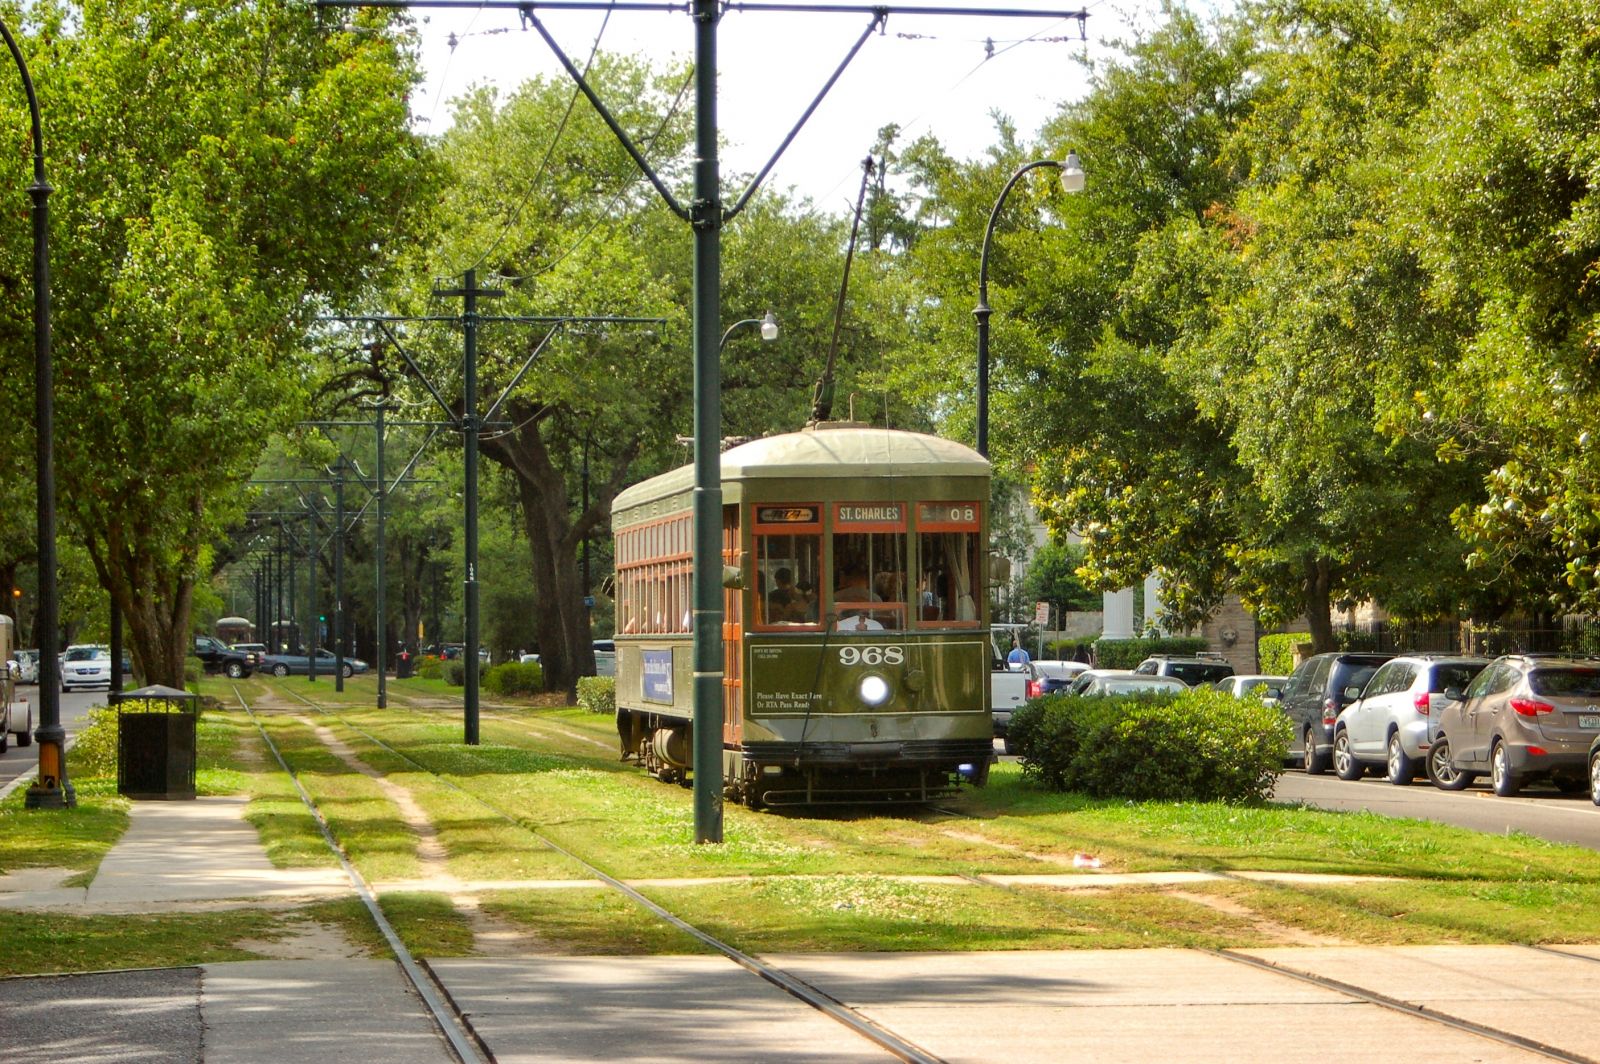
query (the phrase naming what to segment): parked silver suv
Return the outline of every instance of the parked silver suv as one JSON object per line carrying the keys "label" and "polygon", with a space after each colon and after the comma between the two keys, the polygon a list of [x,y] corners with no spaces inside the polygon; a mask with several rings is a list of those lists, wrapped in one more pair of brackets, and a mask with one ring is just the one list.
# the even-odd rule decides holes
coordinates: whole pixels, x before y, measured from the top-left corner
{"label": "parked silver suv", "polygon": [[1428,753],[1429,776],[1441,788],[1455,790],[1467,786],[1478,774],[1489,772],[1496,795],[1514,796],[1530,778],[1548,777],[1563,791],[1581,790],[1586,782],[1590,744],[1600,732],[1600,660],[1514,655],[1497,658],[1463,691],[1455,689],[1445,692],[1450,700],[1440,716],[1439,733]]}
{"label": "parked silver suv", "polygon": [[1489,663],[1488,658],[1429,654],[1399,656],[1382,665],[1367,683],[1359,698],[1340,712],[1335,725],[1333,753],[1334,769],[1342,780],[1357,780],[1371,767],[1383,766],[1389,783],[1406,786],[1423,770],[1425,757],[1431,743],[1430,724],[1436,729],[1437,714],[1448,704],[1444,693],[1448,688],[1465,689]]}
{"label": "parked silver suv", "polygon": [[1220,656],[1202,655],[1195,656],[1155,655],[1145,659],[1133,671],[1138,674],[1148,676],[1175,677],[1191,687],[1210,686],[1235,673],[1233,666]]}

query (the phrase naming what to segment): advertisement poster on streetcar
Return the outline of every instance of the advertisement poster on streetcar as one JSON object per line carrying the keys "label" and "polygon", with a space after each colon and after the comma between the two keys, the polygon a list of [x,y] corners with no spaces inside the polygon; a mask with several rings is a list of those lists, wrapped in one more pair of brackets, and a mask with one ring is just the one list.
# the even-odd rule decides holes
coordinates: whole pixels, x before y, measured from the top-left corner
{"label": "advertisement poster on streetcar", "polygon": [[672,649],[645,650],[641,651],[642,667],[642,698],[646,701],[669,705],[673,702],[673,660]]}

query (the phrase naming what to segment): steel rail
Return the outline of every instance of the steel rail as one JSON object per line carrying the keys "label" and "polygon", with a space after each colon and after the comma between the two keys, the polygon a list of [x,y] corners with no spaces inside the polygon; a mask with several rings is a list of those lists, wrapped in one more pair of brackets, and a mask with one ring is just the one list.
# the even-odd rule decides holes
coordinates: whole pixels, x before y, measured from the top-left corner
{"label": "steel rail", "polygon": [[292,781],[303,803],[314,818],[323,837],[358,893],[378,928],[393,951],[406,977],[426,1005],[433,1021],[461,1064],[483,1064],[485,1058],[475,1047],[476,1036],[461,1027],[468,1022],[459,1012],[449,1007],[441,1000],[432,980],[424,974],[384,914],[367,881],[355,867],[332,833],[331,827],[235,685],[234,694],[283,770]]}
{"label": "steel rail", "polygon": [[[468,789],[462,787],[411,756],[381,740],[328,707],[290,689],[289,694],[354,731],[391,754],[412,765],[458,793],[474,801],[508,823],[529,833],[543,845],[567,858],[653,914],[781,990],[857,1033],[907,1064],[947,1064],[941,1057],[922,1049],[803,980],[771,966],[683,920],[630,885],[604,871],[554,841],[516,816]],[[462,1018],[470,1028],[470,1019]]]}

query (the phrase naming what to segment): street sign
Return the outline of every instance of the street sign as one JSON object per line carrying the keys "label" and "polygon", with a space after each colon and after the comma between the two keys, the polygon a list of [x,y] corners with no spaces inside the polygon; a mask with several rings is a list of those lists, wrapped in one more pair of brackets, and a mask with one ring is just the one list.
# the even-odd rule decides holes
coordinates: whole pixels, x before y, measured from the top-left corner
{"label": "street sign", "polygon": [[1035,625],[1042,627],[1046,626],[1049,620],[1050,606],[1048,602],[1041,601],[1036,603],[1034,618]]}

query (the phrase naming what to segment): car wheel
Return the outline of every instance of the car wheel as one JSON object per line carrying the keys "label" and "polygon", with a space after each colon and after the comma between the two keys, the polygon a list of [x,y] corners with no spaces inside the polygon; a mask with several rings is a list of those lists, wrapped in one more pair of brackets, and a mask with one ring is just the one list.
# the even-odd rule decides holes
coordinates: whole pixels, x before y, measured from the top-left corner
{"label": "car wheel", "polygon": [[1329,758],[1325,755],[1320,755],[1316,752],[1314,734],[1312,729],[1308,727],[1303,735],[1304,763],[1304,771],[1311,775],[1319,775],[1325,773],[1329,766]]}
{"label": "car wheel", "polygon": [[0,729],[0,753],[5,753],[9,748],[9,740],[10,732],[4,729]]}
{"label": "car wheel", "polygon": [[244,675],[244,669],[242,664],[237,662],[229,662],[226,666],[226,675],[232,679],[241,679]]}
{"label": "car wheel", "polygon": [[1511,767],[1508,747],[1504,742],[1497,740],[1491,752],[1491,776],[1494,793],[1498,796],[1505,797],[1517,796],[1521,788],[1521,781],[1514,773]]}
{"label": "car wheel", "polygon": [[1590,789],[1591,799],[1595,805],[1600,806],[1600,748],[1590,754],[1589,767]]}
{"label": "car wheel", "polygon": [[1450,762],[1450,746],[1447,739],[1441,737],[1434,742],[1430,749],[1427,762],[1428,773],[1431,780],[1439,789],[1450,791],[1459,791],[1464,789],[1476,779],[1476,773],[1455,769]]}
{"label": "car wheel", "polygon": [[272,669],[273,675],[280,678],[289,676],[289,669],[287,665],[281,662],[274,664]]}
{"label": "car wheel", "polygon": [[1014,752],[1008,735],[1002,738],[1002,746],[1004,754],[1009,755],[1013,755]]}
{"label": "car wheel", "polygon": [[17,736],[17,744],[19,748],[25,748],[32,744],[33,719],[30,705],[24,728]]}
{"label": "car wheel", "polygon": [[1353,755],[1347,731],[1341,729],[1335,736],[1333,748],[1333,765],[1338,778],[1345,781],[1356,781],[1361,779],[1365,770],[1360,761]]}
{"label": "car wheel", "polygon": [[1398,786],[1409,785],[1417,774],[1417,760],[1405,754],[1398,732],[1390,735],[1388,746],[1386,779],[1392,784]]}
{"label": "car wheel", "polygon": [[352,666],[347,663],[342,668],[342,674],[344,678],[348,679],[354,676],[354,670]]}

